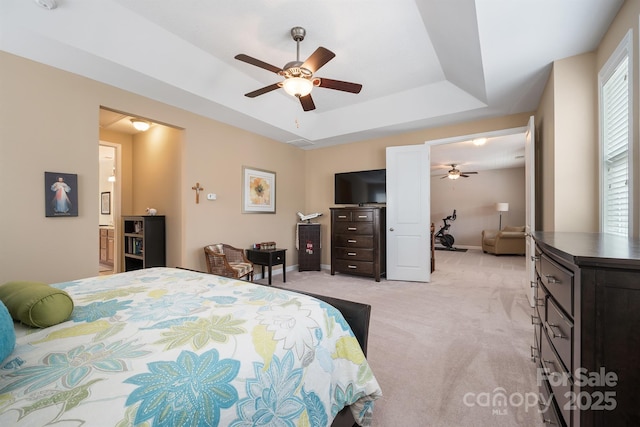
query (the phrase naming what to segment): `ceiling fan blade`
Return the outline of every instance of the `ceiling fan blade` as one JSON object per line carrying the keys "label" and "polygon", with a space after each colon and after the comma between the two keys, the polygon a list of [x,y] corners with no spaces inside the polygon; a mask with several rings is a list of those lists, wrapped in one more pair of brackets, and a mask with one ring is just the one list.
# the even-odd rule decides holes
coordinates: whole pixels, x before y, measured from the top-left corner
{"label": "ceiling fan blade", "polygon": [[301,67],[310,70],[313,74],[328,62],[335,57],[335,54],[329,50],[323,47],[318,47],[310,57],[303,63]]}
{"label": "ceiling fan blade", "polygon": [[470,176],[465,174],[460,174],[459,176],[467,178]]}
{"label": "ceiling fan blade", "polygon": [[234,58],[249,64],[259,67],[277,74],[283,70],[280,68],[272,65],[244,54],[237,54]]}
{"label": "ceiling fan blade", "polygon": [[462,172],[465,174],[478,174],[478,172]]}
{"label": "ceiling fan blade", "polygon": [[320,87],[337,90],[358,94],[361,90],[363,85],[354,83],[324,78],[319,78],[320,81],[318,85]]}
{"label": "ceiling fan blade", "polygon": [[249,97],[250,98],[254,98],[277,89],[281,87],[276,83],[271,85],[270,85],[254,91],[245,94],[245,96]]}
{"label": "ceiling fan blade", "polygon": [[300,97],[299,97],[302,107],[304,111],[310,111],[315,109],[315,105],[312,98],[310,94],[308,94],[308,95]]}

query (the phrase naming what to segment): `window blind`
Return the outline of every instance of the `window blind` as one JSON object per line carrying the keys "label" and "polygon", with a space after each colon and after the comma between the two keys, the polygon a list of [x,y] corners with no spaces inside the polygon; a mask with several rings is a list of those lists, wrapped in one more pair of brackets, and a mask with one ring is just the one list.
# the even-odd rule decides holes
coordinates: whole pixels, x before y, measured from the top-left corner
{"label": "window blind", "polygon": [[627,236],[629,228],[629,99],[628,56],[624,56],[602,87],[603,165],[603,223],[603,232]]}

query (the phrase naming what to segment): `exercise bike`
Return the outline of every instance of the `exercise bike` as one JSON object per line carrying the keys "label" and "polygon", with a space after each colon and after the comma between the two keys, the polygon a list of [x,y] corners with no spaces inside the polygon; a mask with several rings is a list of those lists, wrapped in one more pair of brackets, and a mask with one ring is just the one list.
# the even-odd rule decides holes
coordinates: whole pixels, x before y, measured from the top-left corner
{"label": "exercise bike", "polygon": [[454,209],[452,214],[443,219],[443,225],[435,235],[435,239],[439,241],[445,248],[452,250],[455,239],[449,232],[450,226],[451,226],[449,222],[456,221],[456,210]]}

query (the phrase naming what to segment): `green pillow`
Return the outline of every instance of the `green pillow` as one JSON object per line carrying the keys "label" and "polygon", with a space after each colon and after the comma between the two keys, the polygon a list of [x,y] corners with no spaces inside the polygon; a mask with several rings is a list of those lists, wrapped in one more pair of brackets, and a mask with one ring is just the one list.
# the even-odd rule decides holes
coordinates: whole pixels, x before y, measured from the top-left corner
{"label": "green pillow", "polygon": [[68,294],[64,291],[40,282],[16,281],[12,282],[8,282],[0,286],[0,299],[7,308],[13,319],[30,326],[43,328],[63,322],[69,318],[73,310],[74,305],[72,300]]}

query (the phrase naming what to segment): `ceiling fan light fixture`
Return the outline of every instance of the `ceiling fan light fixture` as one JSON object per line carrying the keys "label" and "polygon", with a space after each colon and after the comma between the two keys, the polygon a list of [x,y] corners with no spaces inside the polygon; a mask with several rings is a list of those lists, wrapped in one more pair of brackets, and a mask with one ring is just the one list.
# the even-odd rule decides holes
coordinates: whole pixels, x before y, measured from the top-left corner
{"label": "ceiling fan light fixture", "polygon": [[138,119],[131,119],[131,122],[135,129],[139,131],[144,131],[148,130],[150,126],[150,122],[144,120]]}
{"label": "ceiling fan light fixture", "polygon": [[460,173],[459,171],[457,172],[453,171],[455,172],[449,172],[448,177],[450,179],[455,180],[459,178],[460,177]]}
{"label": "ceiling fan light fixture", "polygon": [[282,84],[286,92],[291,95],[296,97],[300,97],[307,96],[312,90],[313,86],[313,82],[307,78],[299,77],[291,77],[284,80]]}

